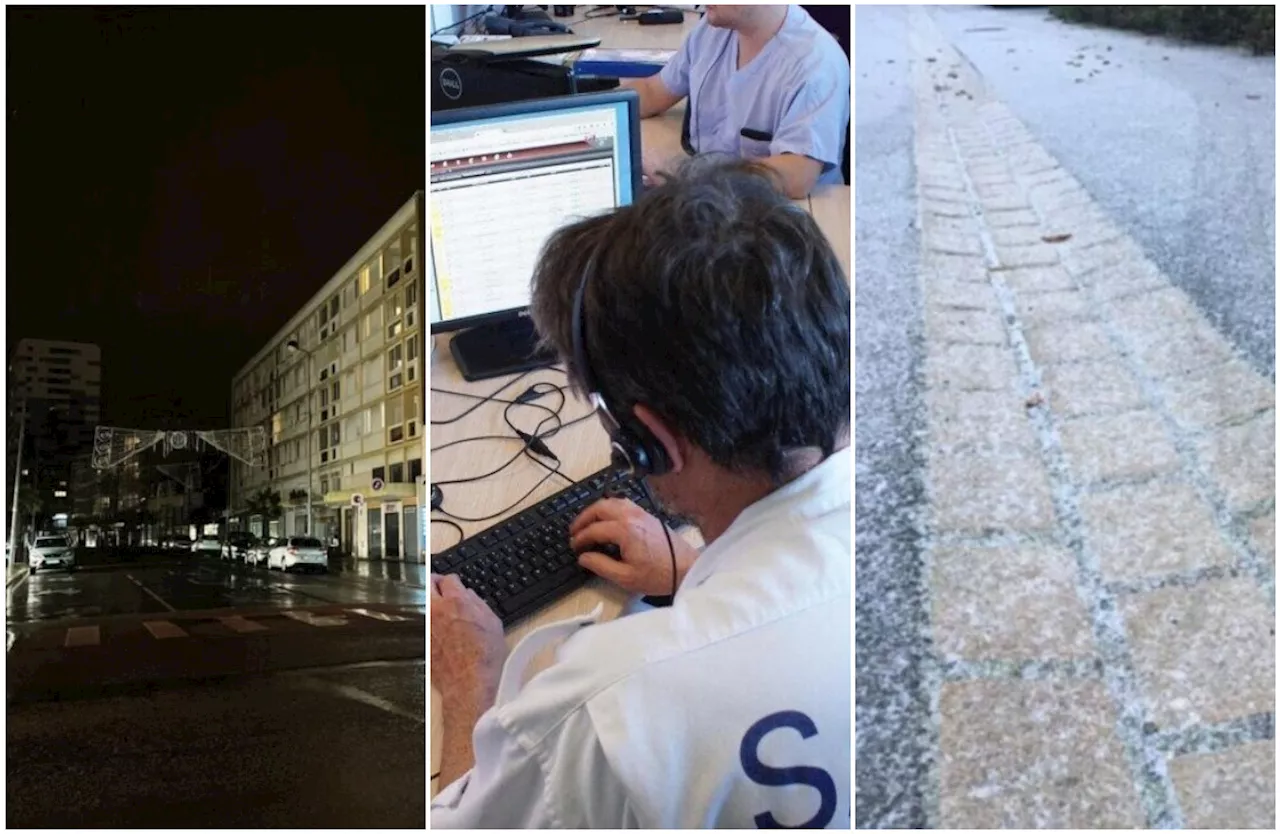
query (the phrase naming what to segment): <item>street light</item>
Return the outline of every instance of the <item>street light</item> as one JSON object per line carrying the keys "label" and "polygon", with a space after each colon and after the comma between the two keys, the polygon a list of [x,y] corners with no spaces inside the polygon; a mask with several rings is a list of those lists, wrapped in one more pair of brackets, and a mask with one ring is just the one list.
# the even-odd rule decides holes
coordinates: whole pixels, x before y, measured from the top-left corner
{"label": "street light", "polygon": [[313,431],[312,384],[311,376],[312,352],[302,347],[297,339],[290,339],[285,346],[292,355],[301,352],[307,357],[306,363],[307,397],[306,401],[307,409],[307,447],[308,453],[307,476],[307,535],[315,537],[312,508],[313,459],[312,440]]}

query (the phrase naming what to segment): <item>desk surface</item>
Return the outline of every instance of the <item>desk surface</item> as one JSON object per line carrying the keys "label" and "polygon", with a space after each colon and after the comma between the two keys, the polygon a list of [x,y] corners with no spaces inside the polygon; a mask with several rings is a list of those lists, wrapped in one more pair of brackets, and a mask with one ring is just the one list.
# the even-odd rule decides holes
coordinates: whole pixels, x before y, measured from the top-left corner
{"label": "desk surface", "polygon": [[[456,422],[441,424],[476,404],[477,400],[440,393],[436,389],[486,396],[500,389],[511,377],[470,384],[462,379],[447,347],[448,336],[441,336],[432,356],[430,410],[432,422],[430,440],[433,451],[455,440],[494,434],[513,439],[469,442],[431,453],[430,473],[433,484],[489,473],[518,452],[521,446],[504,423],[502,404],[487,403]],[[509,516],[560,490],[565,483],[554,476],[543,481],[548,471],[523,456],[498,475],[469,484],[443,484],[443,507],[458,516],[476,518],[503,511],[532,488],[530,496],[505,513]],[[576,32],[601,36],[603,47],[678,48],[699,17],[687,12],[684,25],[644,26],[610,17],[600,18],[573,26]],[[609,464],[607,436],[597,420],[589,419],[568,428],[547,441],[569,478],[580,478]],[[827,186],[796,202],[810,211],[836,251],[847,276],[851,275],[850,252],[851,189],[847,186]],[[509,648],[536,626],[588,612],[603,604],[605,619],[616,617],[627,595],[598,579],[519,625],[506,635]],[[644,120],[642,139],[647,145],[671,146],[679,153],[679,135],[683,112],[683,103],[662,116]],[[533,383],[542,381],[565,385],[564,373],[542,369],[508,387],[499,397],[513,398]],[[431,711],[432,730],[431,773],[438,772],[441,740],[441,704],[433,688]],[[456,543],[458,533],[446,524],[431,524],[431,551],[436,552]],[[529,408],[511,409],[511,421],[524,430],[532,432],[545,413]],[[586,402],[569,396],[561,415],[565,424],[590,412]],[[501,520],[460,524],[469,536]],[[531,667],[535,671],[550,663],[552,649],[548,649]],[[546,397],[538,402],[551,405],[555,397]],[[432,779],[432,796],[441,787]]]}

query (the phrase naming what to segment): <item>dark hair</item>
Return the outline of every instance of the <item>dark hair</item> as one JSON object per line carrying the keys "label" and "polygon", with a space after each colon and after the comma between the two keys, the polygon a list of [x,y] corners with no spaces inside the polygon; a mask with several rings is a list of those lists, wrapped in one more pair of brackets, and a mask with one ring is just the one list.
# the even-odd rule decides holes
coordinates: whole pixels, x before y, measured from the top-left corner
{"label": "dark hair", "polygon": [[775,482],[784,478],[788,451],[809,447],[829,455],[847,433],[850,421],[850,293],[847,279],[826,238],[810,215],[779,192],[769,169],[748,162],[696,159],[689,161],[666,182],[645,192],[634,204],[560,228],[546,243],[533,276],[531,314],[544,342],[568,362],[571,383],[582,389],[582,370],[573,366],[571,330],[574,294],[588,269],[584,305],[586,349],[594,378],[615,415],[643,403],[723,467],[766,472]]}

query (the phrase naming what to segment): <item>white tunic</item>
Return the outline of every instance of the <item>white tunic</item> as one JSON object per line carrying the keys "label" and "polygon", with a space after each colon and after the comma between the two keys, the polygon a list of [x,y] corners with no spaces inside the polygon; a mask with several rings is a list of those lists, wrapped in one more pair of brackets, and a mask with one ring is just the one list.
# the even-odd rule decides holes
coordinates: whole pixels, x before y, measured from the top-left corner
{"label": "white tunic", "polygon": [[[504,667],[497,703],[481,718],[474,732],[475,767],[432,801],[432,828],[562,828],[851,827],[851,451],[845,448],[800,478],[746,509],[721,538],[704,549],[680,587],[674,605],[595,624],[596,613],[537,629],[516,647]],[[520,687],[526,665],[542,646],[568,634],[554,665]]]}

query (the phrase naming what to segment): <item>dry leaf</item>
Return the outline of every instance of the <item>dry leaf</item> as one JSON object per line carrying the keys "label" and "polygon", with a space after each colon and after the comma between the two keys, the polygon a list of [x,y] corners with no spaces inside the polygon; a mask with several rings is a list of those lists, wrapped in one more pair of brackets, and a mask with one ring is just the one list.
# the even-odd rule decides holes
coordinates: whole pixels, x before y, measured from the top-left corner
{"label": "dry leaf", "polygon": [[1044,243],[1064,243],[1072,237],[1072,233],[1061,233],[1041,236]]}
{"label": "dry leaf", "polygon": [[1042,394],[1037,391],[1032,394],[1026,401],[1026,408],[1030,409],[1043,404],[1044,398]]}

